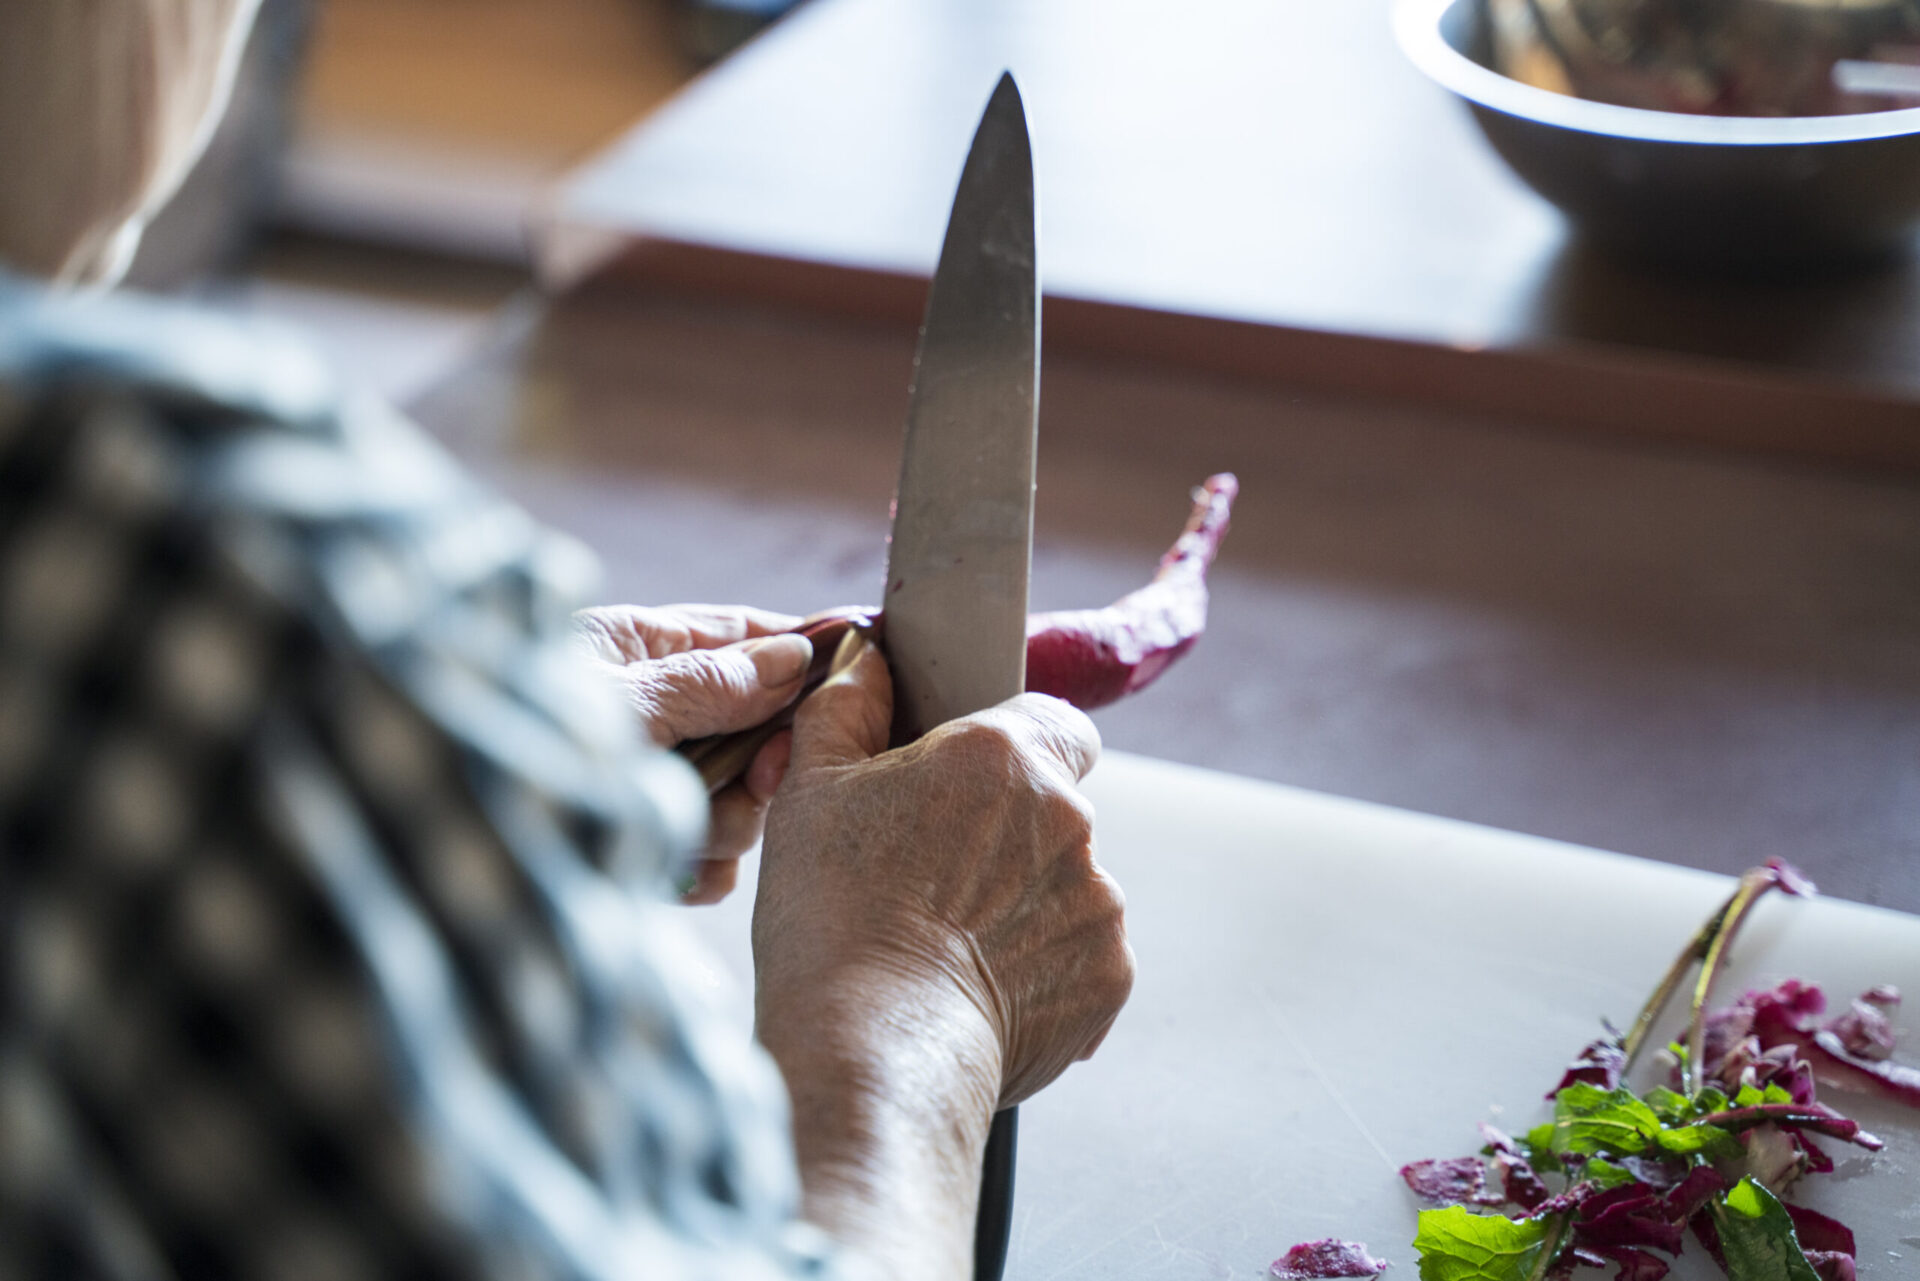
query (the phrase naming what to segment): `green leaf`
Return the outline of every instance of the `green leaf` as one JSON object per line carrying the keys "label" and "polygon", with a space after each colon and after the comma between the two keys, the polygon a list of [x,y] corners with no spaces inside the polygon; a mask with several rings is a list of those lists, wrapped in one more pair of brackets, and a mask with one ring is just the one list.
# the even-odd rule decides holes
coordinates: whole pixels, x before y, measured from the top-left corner
{"label": "green leaf", "polygon": [[1749,1176],[1710,1204],[1726,1260],[1729,1281],[1820,1281],[1797,1241],[1791,1219],[1773,1194]]}
{"label": "green leaf", "polygon": [[1414,1244],[1420,1255],[1419,1281],[1535,1281],[1546,1274],[1564,1234],[1566,1215],[1518,1221],[1499,1215],[1475,1215],[1459,1205],[1443,1209],[1422,1211]]}
{"label": "green leaf", "polygon": [[1669,1124],[1682,1123],[1692,1119],[1697,1113],[1693,1103],[1686,1096],[1663,1086],[1654,1086],[1642,1097],[1661,1119]]}
{"label": "green leaf", "polygon": [[1537,1173],[1562,1173],[1565,1167],[1552,1150],[1555,1127],[1549,1122],[1534,1127],[1519,1141],[1527,1160]]}
{"label": "green leaf", "polygon": [[1737,1137],[1730,1132],[1714,1125],[1694,1125],[1663,1129],[1654,1136],[1658,1146],[1667,1153],[1679,1156],[1703,1155],[1709,1158],[1735,1158],[1741,1153],[1742,1147]]}
{"label": "green leaf", "polygon": [[1561,1091],[1556,1101],[1555,1132],[1551,1149],[1558,1155],[1635,1154],[1644,1152],[1663,1128],[1658,1114],[1625,1087],[1608,1092],[1584,1083],[1577,1083]]}
{"label": "green leaf", "polygon": [[1583,1180],[1590,1181],[1603,1191],[1637,1181],[1635,1176],[1631,1171],[1600,1158],[1596,1157],[1589,1160],[1581,1169],[1580,1176]]}
{"label": "green leaf", "polygon": [[1582,1110],[1591,1110],[1604,1105],[1622,1095],[1631,1096],[1631,1092],[1622,1087],[1609,1091],[1587,1082],[1574,1082],[1564,1087],[1556,1097],[1557,1111],[1562,1107],[1570,1107]]}
{"label": "green leaf", "polygon": [[[1623,1087],[1607,1092],[1581,1082],[1560,1092],[1557,1102],[1552,1150],[1561,1155],[1635,1155],[1652,1150],[1669,1156],[1737,1156],[1739,1141],[1727,1131],[1711,1125],[1665,1125],[1655,1107]],[[1656,1096],[1653,1102],[1671,1109],[1675,1106],[1671,1097]],[[1689,1115],[1697,1104],[1682,1100]]]}
{"label": "green leaf", "polygon": [[1732,1101],[1732,1106],[1743,1108],[1768,1104],[1785,1104],[1794,1102],[1791,1093],[1777,1083],[1770,1082],[1762,1089],[1753,1085],[1743,1085]]}

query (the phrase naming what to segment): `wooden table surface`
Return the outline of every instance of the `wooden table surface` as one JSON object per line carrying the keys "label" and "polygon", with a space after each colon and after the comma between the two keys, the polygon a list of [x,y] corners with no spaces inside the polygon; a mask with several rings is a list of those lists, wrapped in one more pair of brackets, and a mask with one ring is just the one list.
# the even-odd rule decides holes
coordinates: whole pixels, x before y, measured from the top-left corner
{"label": "wooden table surface", "polygon": [[1833,279],[1748,284],[1671,279],[1613,265],[1570,243],[1558,214],[1519,184],[1481,140],[1464,110],[1407,64],[1391,41],[1386,0],[1199,0],[1177,5],[1129,0],[816,0],[584,167],[556,200],[555,258],[618,248],[628,269],[658,284],[912,319],[917,311],[971,127],[999,69],[1012,67],[1029,102],[1040,190],[1042,268],[1053,344],[1246,375],[1339,394],[1387,395],[1557,424],[1902,464],[1920,464],[1920,269],[1910,262]]}
{"label": "wooden table surface", "polygon": [[[1849,898],[1920,911],[1920,495],[1912,481],[1502,426],[1455,414],[1276,394],[1273,388],[1068,353],[1049,357],[1042,420],[1034,605],[1097,603],[1137,584],[1183,516],[1185,484],[1222,465],[1242,474],[1245,496],[1218,568],[1210,634],[1154,688],[1095,717],[1113,750],[1088,779],[1102,861],[1126,887],[1139,975],[1132,1001],[1097,1057],[1024,1106],[1010,1278],[1255,1281],[1292,1242],[1332,1235],[1361,1239],[1411,1277],[1416,1207],[1394,1173],[1400,1162],[1469,1151],[1480,1119],[1517,1127],[1540,1118],[1540,1092],[1604,1014],[1624,1019],[1727,884],[1689,871],[1331,797],[1341,793],[1728,872],[1777,853],[1803,863],[1829,900],[1764,904],[1738,950],[1728,989],[1800,975],[1847,994],[1882,981],[1918,986],[1915,918],[1832,901]],[[742,599],[797,611],[872,597],[878,586],[912,350],[911,330],[669,296],[603,281],[512,317],[493,346],[416,407],[435,433],[543,520],[581,536],[607,563],[606,600]],[[1806,1194],[1859,1230],[1862,1281],[1902,1279],[1920,1254],[1919,1129],[1894,1105],[1845,1103],[1890,1145]],[[745,978],[750,889],[689,920]],[[1673,1281],[1706,1281],[1697,1255]]]}
{"label": "wooden table surface", "polygon": [[[1033,607],[1103,604],[1143,581],[1186,513],[1188,487],[1216,469],[1238,472],[1244,492],[1217,571],[1209,635],[1154,688],[1095,716],[1111,747],[1729,873],[1774,854],[1800,862],[1834,895],[1920,912],[1920,488],[1913,480],[1546,431],[1441,410],[1305,397],[1263,385],[1074,352],[1054,352],[1043,371]],[[583,538],[606,562],[608,600],[739,600],[798,612],[877,599],[912,356],[912,326],[823,321],[815,315],[664,295],[607,280],[534,309],[417,407],[432,429],[540,517]]]}
{"label": "wooden table surface", "polygon": [[[1099,605],[1142,581],[1184,514],[1186,488],[1216,469],[1240,473],[1244,495],[1218,573],[1210,634],[1158,687],[1097,717],[1110,746],[1726,873],[1774,855],[1800,862],[1835,895],[1920,912],[1920,482],[1906,470],[1843,468],[1649,442],[1655,436],[1920,462],[1920,375],[1901,353],[1920,332],[1920,278],[1911,267],[1824,284],[1716,286],[1641,278],[1568,249],[1555,216],[1502,171],[1456,106],[1407,68],[1389,44],[1382,1],[1202,0],[1183,6],[1060,0],[815,0],[586,169],[561,198],[569,228],[597,223],[612,263],[504,328],[495,344],[419,406],[432,428],[544,519],[578,534],[608,562],[611,600],[735,599],[801,612],[877,597],[919,301],[979,101],[1003,64],[1020,74],[1034,120],[1047,300],[1034,608]],[[1611,433],[1545,431],[1573,421]]]}

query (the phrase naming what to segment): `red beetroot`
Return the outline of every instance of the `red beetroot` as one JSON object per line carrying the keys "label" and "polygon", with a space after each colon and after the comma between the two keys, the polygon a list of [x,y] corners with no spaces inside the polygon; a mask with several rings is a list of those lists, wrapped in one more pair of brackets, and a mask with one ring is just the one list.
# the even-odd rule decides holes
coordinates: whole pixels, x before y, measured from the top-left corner
{"label": "red beetroot", "polygon": [[1207,572],[1228,529],[1232,502],[1237,494],[1237,478],[1225,473],[1210,477],[1195,493],[1195,504],[1184,531],[1162,559],[1153,581],[1105,608],[1036,614],[1028,620],[1027,690],[1052,694],[1087,710],[1105,706],[1150,684],[1193,645],[1205,628],[1208,603]]}
{"label": "red beetroot", "polygon": [[1273,1261],[1268,1275],[1278,1281],[1336,1281],[1343,1279],[1363,1281],[1380,1275],[1390,1265],[1372,1257],[1365,1244],[1332,1239],[1323,1239],[1292,1246],[1283,1258]]}
{"label": "red beetroot", "polygon": [[[1920,1068],[1854,1054],[1832,1026],[1821,1026],[1816,1021],[1826,1008],[1826,998],[1818,986],[1789,979],[1770,991],[1750,991],[1720,1017],[1745,1018],[1749,1032],[1764,1049],[1788,1044],[1811,1064],[1814,1077],[1839,1089],[1875,1094],[1913,1106],[1920,1106]],[[1898,1004],[1898,992],[1876,988],[1854,1004],[1888,1008]]]}

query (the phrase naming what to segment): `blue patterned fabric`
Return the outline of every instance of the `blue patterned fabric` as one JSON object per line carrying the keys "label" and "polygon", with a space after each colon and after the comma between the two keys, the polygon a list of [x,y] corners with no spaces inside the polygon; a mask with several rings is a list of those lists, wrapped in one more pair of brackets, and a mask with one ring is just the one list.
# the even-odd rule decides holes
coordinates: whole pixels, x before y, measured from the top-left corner
{"label": "blue patterned fabric", "polygon": [[701,833],[705,795],[677,757],[640,746],[620,702],[596,689],[568,643],[568,618],[592,569],[584,554],[473,484],[419,432],[383,406],[342,398],[305,350],[158,304],[119,299],[70,304],[0,281],[0,1279],[375,1281],[379,1278],[785,1278],[824,1268],[821,1238],[800,1223],[784,1096],[775,1069],[712,997],[711,969],[667,898],[670,879]]}

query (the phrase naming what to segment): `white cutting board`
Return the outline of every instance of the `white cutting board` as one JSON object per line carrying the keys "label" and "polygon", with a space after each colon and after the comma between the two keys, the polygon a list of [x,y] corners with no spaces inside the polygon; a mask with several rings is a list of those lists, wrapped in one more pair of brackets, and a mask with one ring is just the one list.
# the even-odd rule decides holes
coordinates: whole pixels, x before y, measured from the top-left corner
{"label": "white cutting board", "polygon": [[[1626,1022],[1700,920],[1724,898],[1732,882],[1718,876],[1111,752],[1085,785],[1097,808],[1100,858],[1125,887],[1139,976],[1131,1003],[1098,1055],[1023,1107],[1010,1277],[1016,1281],[1258,1277],[1291,1243],[1330,1235],[1362,1240],[1395,1265],[1387,1277],[1413,1281],[1416,1206],[1395,1173],[1403,1162],[1474,1151],[1481,1119],[1521,1130],[1548,1116],[1541,1095],[1605,1016]],[[1839,999],[1891,981],[1910,995],[1899,1057],[1920,1063],[1920,918],[1832,900],[1799,901],[1770,895],[1742,935],[1725,992],[1791,975],[1818,982]],[[1888,1142],[1877,1157],[1831,1144],[1841,1170],[1810,1183],[1800,1198],[1856,1229],[1862,1279],[1920,1278],[1920,1113],[1838,1094],[1833,1101]],[[745,964],[745,896],[697,918],[737,971]],[[1717,1275],[1710,1266],[1675,1268],[1675,1281]]]}

